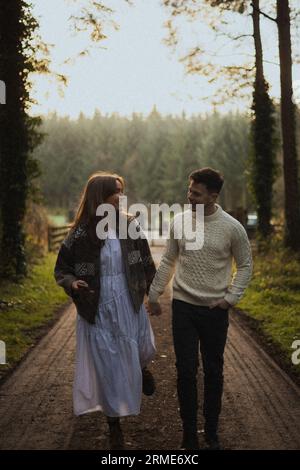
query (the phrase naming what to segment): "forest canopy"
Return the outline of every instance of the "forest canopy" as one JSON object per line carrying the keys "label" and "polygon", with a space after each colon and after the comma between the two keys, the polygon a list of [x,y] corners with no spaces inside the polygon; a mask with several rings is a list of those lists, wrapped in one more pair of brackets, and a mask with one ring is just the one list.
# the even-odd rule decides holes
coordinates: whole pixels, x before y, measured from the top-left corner
{"label": "forest canopy", "polygon": [[155,108],[147,118],[135,113],[129,118],[115,114],[103,116],[98,110],[91,119],[82,115],[76,120],[51,115],[44,119],[42,130],[46,135],[43,143],[36,151],[35,156],[40,162],[41,169],[40,188],[46,206],[51,209],[62,208],[68,211],[74,209],[87,178],[94,171],[107,170],[116,172],[124,176],[127,184],[126,193],[130,202],[159,203],[186,203],[187,182],[189,173],[194,169],[205,166],[214,167],[224,174],[226,184],[220,201],[227,210],[232,210],[240,206],[249,207],[250,203],[246,188],[247,159],[249,152],[249,139],[250,121],[247,116],[237,113],[196,116],[187,119],[185,115],[162,117]]}

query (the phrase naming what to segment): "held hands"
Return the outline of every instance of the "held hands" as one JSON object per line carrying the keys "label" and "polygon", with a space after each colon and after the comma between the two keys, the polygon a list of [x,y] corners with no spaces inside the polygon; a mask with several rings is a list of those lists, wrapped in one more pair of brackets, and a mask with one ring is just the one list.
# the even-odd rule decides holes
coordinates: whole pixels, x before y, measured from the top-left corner
{"label": "held hands", "polygon": [[221,299],[215,302],[211,305],[208,307],[211,309],[216,308],[214,307],[219,307],[225,310],[229,309],[231,306],[225,299]]}
{"label": "held hands", "polygon": [[79,291],[84,290],[91,292],[89,293],[93,293],[95,292],[91,290],[90,291],[89,286],[85,281],[81,280],[77,280],[72,283],[72,289],[73,291],[78,293]]}
{"label": "held hands", "polygon": [[159,302],[152,303],[148,302],[147,309],[150,314],[151,315],[156,316],[160,316],[162,313],[161,307]]}

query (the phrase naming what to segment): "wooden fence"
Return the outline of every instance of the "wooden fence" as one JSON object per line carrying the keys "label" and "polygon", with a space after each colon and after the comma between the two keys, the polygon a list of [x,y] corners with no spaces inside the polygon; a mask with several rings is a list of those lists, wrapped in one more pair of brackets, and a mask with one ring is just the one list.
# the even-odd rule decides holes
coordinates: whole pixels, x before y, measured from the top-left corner
{"label": "wooden fence", "polygon": [[[53,252],[57,252],[62,242],[66,236],[70,228],[70,225],[66,225],[62,226],[48,226],[48,251]],[[147,235],[148,240],[150,246],[166,246],[166,240],[162,238],[158,237],[158,233],[156,234],[157,236],[151,236],[151,230]],[[256,232],[256,226],[252,227],[247,227],[246,225],[246,229],[249,237],[251,239],[255,238]],[[273,224],[272,226],[275,233],[279,232],[283,230],[283,224]]]}
{"label": "wooden fence", "polygon": [[53,252],[57,252],[59,249],[62,242],[66,236],[70,228],[70,225],[65,225],[63,226],[49,226],[48,229],[48,251]]}

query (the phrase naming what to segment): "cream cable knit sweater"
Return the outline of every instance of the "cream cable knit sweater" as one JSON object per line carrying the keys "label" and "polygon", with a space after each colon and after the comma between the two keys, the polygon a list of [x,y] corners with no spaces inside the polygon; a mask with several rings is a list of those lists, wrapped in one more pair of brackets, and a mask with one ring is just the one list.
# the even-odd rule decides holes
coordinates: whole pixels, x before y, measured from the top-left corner
{"label": "cream cable knit sweater", "polygon": [[[183,236],[180,240],[174,238],[174,220],[170,225],[170,234],[165,251],[149,292],[149,302],[157,302],[158,298],[163,292],[175,271],[173,282],[173,298],[181,300],[195,305],[208,306],[213,302],[223,298],[231,305],[236,304],[242,296],[250,280],[252,271],[252,261],[250,244],[245,230],[239,222],[224,211],[218,204],[214,214],[204,217],[204,243],[202,249],[190,250],[185,249],[186,241]],[[236,274],[232,274],[232,262],[234,258],[236,265]]]}

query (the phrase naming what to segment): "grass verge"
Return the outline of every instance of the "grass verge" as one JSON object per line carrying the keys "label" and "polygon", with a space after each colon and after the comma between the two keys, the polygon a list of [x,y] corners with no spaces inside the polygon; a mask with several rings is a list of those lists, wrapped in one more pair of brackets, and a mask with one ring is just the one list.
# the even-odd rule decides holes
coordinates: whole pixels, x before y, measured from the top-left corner
{"label": "grass verge", "polygon": [[4,341],[6,348],[6,365],[0,365],[0,380],[4,378],[16,365],[39,339],[53,324],[58,317],[64,305],[68,303],[68,298],[62,289],[56,285],[53,275],[53,270],[57,255],[53,253],[49,253],[31,267],[28,277],[17,283],[2,281],[0,285],[0,341]]}
{"label": "grass verge", "polygon": [[[237,309],[241,309],[248,317],[248,325],[257,332],[271,352],[275,360],[300,383],[300,364],[293,364],[292,356],[296,351],[292,346],[295,341],[300,339],[300,261],[292,252],[282,247],[281,240],[272,240],[272,242],[254,255],[254,270],[252,280],[241,302],[237,305]],[[300,353],[296,356],[300,359]]]}

